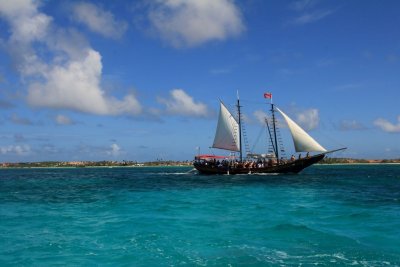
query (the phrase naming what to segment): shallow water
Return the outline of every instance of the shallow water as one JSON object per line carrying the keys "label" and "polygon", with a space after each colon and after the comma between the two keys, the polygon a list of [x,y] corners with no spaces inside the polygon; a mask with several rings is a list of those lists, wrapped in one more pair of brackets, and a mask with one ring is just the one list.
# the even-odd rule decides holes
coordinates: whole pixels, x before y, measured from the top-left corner
{"label": "shallow water", "polygon": [[204,176],[191,172],[189,168],[88,168],[66,169],[0,169],[0,265],[44,266],[53,265],[170,266],[266,266],[277,265],[284,266],[313,265],[400,266],[400,165],[353,165],[331,166],[312,166],[298,175],[272,175]]}

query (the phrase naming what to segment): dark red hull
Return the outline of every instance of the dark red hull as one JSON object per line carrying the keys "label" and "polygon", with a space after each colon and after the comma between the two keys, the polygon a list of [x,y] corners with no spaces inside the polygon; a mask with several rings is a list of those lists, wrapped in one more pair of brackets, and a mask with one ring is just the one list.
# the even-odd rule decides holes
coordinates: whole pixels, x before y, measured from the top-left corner
{"label": "dark red hull", "polygon": [[198,162],[194,162],[194,167],[202,174],[252,174],[256,173],[260,174],[265,173],[298,173],[304,169],[320,161],[324,158],[325,154],[319,154],[311,157],[299,159],[281,164],[259,168],[250,168],[240,167],[236,168],[232,166],[218,166],[210,164],[206,165],[203,163]]}

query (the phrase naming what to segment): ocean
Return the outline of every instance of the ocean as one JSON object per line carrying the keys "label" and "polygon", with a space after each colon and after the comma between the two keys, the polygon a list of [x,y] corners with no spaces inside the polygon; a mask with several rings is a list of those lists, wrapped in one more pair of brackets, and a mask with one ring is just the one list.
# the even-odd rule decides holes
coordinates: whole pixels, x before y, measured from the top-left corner
{"label": "ocean", "polygon": [[296,175],[269,175],[205,176],[197,174],[186,167],[128,168],[0,169],[0,266],[315,266],[400,266],[400,165],[315,165]]}

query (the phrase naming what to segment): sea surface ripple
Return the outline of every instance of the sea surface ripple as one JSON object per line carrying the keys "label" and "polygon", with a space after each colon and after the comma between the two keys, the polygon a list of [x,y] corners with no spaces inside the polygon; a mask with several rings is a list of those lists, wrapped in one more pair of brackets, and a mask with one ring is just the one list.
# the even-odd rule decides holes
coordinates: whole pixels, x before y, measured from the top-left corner
{"label": "sea surface ripple", "polygon": [[203,266],[400,266],[400,165],[342,165],[338,166],[314,166],[297,175],[238,175],[204,176],[183,167],[146,168],[4,169],[0,169],[0,266]]}

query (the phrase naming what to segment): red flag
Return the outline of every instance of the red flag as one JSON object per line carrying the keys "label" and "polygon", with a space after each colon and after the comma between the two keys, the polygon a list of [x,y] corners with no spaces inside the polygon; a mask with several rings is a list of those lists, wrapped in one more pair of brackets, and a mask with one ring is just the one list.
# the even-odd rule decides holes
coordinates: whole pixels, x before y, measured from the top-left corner
{"label": "red flag", "polygon": [[266,98],[271,99],[272,97],[272,93],[264,93],[264,98]]}

